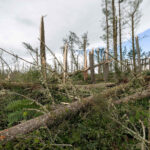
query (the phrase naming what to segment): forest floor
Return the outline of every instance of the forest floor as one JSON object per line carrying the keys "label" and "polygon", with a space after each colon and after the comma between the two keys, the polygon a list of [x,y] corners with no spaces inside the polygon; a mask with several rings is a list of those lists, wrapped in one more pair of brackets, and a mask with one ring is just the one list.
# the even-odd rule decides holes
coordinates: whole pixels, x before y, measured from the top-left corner
{"label": "forest floor", "polygon": [[[93,105],[88,105],[73,115],[71,110],[66,118],[62,119],[61,124],[58,120],[51,126],[47,126],[46,124],[38,129],[27,134],[19,136],[12,140],[1,144],[0,149],[4,150],[31,149],[47,149],[86,150],[108,149],[112,150],[119,149],[124,150],[133,149],[140,149],[143,143],[146,149],[148,145],[147,141],[148,136],[149,100],[150,99],[149,95],[139,99],[138,101],[115,105],[111,102],[121,100],[129,96],[134,98],[135,94],[142,92],[149,88],[149,73],[147,73],[141,76],[132,80],[128,83],[118,84],[111,82],[101,82],[94,84],[76,85],[77,93],[74,93],[73,87],[63,87],[62,85],[58,84],[49,88],[55,100],[55,104],[51,104],[49,98],[47,97],[48,93],[38,84],[31,84],[23,82],[21,85],[13,82],[1,82],[0,87],[1,88],[0,95],[1,95],[0,102],[0,131],[10,128],[42,115],[45,109],[51,112],[51,111],[58,110],[63,107],[66,108],[71,104],[79,100],[76,94],[80,95],[83,100],[93,95],[92,101],[94,101]],[[38,105],[39,102],[42,106],[42,107]],[[74,95],[73,99],[70,95]],[[145,142],[141,139],[145,138]],[[36,103],[32,100],[38,101]],[[69,93],[66,92],[66,88]]]}

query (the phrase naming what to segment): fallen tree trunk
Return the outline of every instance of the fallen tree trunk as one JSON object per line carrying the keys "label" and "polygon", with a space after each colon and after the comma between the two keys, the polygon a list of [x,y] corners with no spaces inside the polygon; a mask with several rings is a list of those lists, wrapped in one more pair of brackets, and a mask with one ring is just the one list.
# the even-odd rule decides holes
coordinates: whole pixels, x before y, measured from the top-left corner
{"label": "fallen tree trunk", "polygon": [[76,114],[81,110],[82,110],[88,106],[92,105],[93,96],[89,97],[80,102],[78,101],[77,101],[73,103],[60,108],[53,111],[49,113],[36,118],[30,120],[15,126],[8,129],[6,129],[2,131],[0,131],[0,141],[9,141],[13,139],[14,139],[20,135],[23,135],[35,130],[41,127],[42,126],[48,125],[49,126],[53,126],[54,124],[62,122],[62,120],[63,120],[68,117],[72,115],[71,114],[75,115]]}
{"label": "fallen tree trunk", "polygon": [[[33,131],[41,127],[42,126],[49,125],[47,126],[51,127],[55,124],[61,123],[64,120],[68,117],[72,115],[75,115],[80,111],[86,108],[88,107],[86,106],[92,106],[94,103],[94,98],[95,97],[91,96],[81,101],[77,101],[65,106],[55,110],[49,113],[36,118],[30,120],[5,130],[1,131],[0,132],[0,141],[9,141],[16,138],[20,135],[23,135]],[[138,92],[134,94],[127,97],[121,99],[117,101],[114,101],[114,104],[117,104],[126,103],[130,101],[133,101],[141,99],[146,97],[150,97],[150,88],[147,89],[142,92]]]}
{"label": "fallen tree trunk", "polygon": [[[81,72],[85,72],[91,69],[91,67],[87,67],[86,69],[76,71],[72,73],[68,73],[69,76],[71,76],[77,73]],[[108,60],[106,61],[100,62],[100,63],[93,66],[93,68],[95,68],[108,63],[110,63],[114,60]]]}
{"label": "fallen tree trunk", "polygon": [[77,88],[90,89],[102,87],[101,88],[109,87],[113,87],[117,85],[114,83],[96,83],[98,84],[94,84],[80,85],[75,85]]}
{"label": "fallen tree trunk", "polygon": [[12,82],[4,81],[0,81],[0,88],[9,89],[19,88],[24,89],[29,88],[34,89],[43,87],[39,84],[37,83],[25,83],[21,82],[23,83],[17,82]]}
{"label": "fallen tree trunk", "polygon": [[148,90],[141,91],[127,97],[126,97],[114,102],[114,104],[118,104],[131,102],[142,99],[146,97],[150,97],[150,88],[146,89]]}
{"label": "fallen tree trunk", "polygon": [[[6,89],[12,89],[17,88],[26,89],[30,89],[35,90],[33,89],[38,89],[42,88],[42,85],[39,83],[25,83],[21,82],[23,83],[17,82],[4,82],[0,81],[0,88],[3,89],[3,88]],[[115,83],[99,83],[101,84],[96,84],[80,85],[75,85],[75,87],[80,88],[86,88],[90,89],[92,88],[96,88],[102,85],[105,87],[111,87],[115,86]],[[65,86],[62,84],[48,84],[49,88],[58,88],[56,87],[61,88]],[[70,88],[69,85],[68,88]]]}

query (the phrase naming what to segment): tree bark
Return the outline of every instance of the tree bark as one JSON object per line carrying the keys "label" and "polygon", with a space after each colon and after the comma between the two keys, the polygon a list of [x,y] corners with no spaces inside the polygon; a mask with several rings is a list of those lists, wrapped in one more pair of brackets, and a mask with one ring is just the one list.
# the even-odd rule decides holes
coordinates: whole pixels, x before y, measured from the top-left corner
{"label": "tree bark", "polygon": [[136,47],[138,59],[138,72],[139,72],[143,71],[141,69],[141,56],[139,44],[139,39],[137,35],[136,40]]}
{"label": "tree bark", "polygon": [[117,58],[118,60],[117,49],[117,39],[116,34],[117,36],[116,31],[116,17],[115,13],[116,15],[115,8],[116,10],[115,5],[115,0],[112,0],[112,6],[113,20],[113,42],[114,56],[115,60],[114,65],[115,63],[115,68],[116,78],[118,74],[117,75],[118,69],[118,65]]}
{"label": "tree bark", "polygon": [[35,130],[41,127],[42,126],[48,125],[50,127],[57,123],[61,123],[64,119],[72,115],[76,115],[81,109],[83,110],[85,108],[89,105],[92,105],[93,101],[92,102],[92,97],[89,97],[80,102],[78,101],[77,101],[64,107],[60,107],[60,108],[53,111],[49,113],[36,118],[30,120],[15,126],[8,129],[6,129],[2,131],[0,131],[0,142],[3,141],[9,141],[17,137],[17,136],[26,134]]}
{"label": "tree bark", "polygon": [[44,23],[44,17],[42,16],[41,20],[40,35],[40,42],[41,40],[40,44],[40,48],[41,62],[41,71],[44,79],[46,82],[46,60],[45,45],[45,38]]}
{"label": "tree bark", "polygon": [[67,62],[68,48],[68,44],[66,44],[64,48],[64,67],[63,80],[64,85],[66,82],[67,70],[68,64],[67,66]]}
{"label": "tree bark", "polygon": [[126,97],[114,102],[114,104],[118,104],[132,102],[137,100],[142,99],[146,97],[150,97],[150,87],[146,90],[141,92],[141,91],[134,94]]}
{"label": "tree bark", "polygon": [[[99,49],[98,47],[97,52],[97,62],[99,65],[100,61],[99,50]],[[98,73],[100,76],[101,71],[100,68],[100,64],[98,67]]]}
{"label": "tree bark", "polygon": [[[87,53],[86,49],[87,43],[87,38],[85,36],[84,39],[83,45],[84,51],[84,69],[86,70],[87,68]],[[88,72],[86,71],[84,73],[84,81],[86,81],[88,77]]]}
{"label": "tree bark", "polygon": [[134,29],[135,31],[134,26],[134,15],[131,16],[132,28],[132,44],[133,58],[133,68],[135,75],[136,73],[136,62],[135,49],[135,44],[134,37],[135,39],[134,33]]}
{"label": "tree bark", "polygon": [[[106,13],[105,17],[106,15],[106,33],[107,47],[107,51],[109,53],[109,28],[108,15],[108,0],[105,0],[105,5]],[[105,72],[104,70],[105,74],[104,75],[104,80],[107,81],[108,79],[109,69],[109,65],[107,62],[104,67]],[[106,56],[106,62],[108,59],[107,58],[109,57]],[[108,55],[107,53],[105,54]]]}
{"label": "tree bark", "polygon": [[150,57],[149,59],[149,71],[150,69]]}
{"label": "tree bark", "polygon": [[[104,80],[107,81],[108,81],[109,69],[109,63],[104,63],[103,71],[104,75]],[[110,50],[106,49],[105,57],[105,61],[108,62],[109,61],[109,57],[108,52]]]}
{"label": "tree bark", "polygon": [[[150,143],[150,99],[149,101],[149,112],[148,125],[148,140]],[[150,149],[150,144],[148,144],[148,148]]]}
{"label": "tree bark", "polygon": [[[98,66],[105,65],[107,63],[111,63],[113,61],[111,60],[107,60],[109,61],[105,61],[98,63],[100,64],[93,65],[93,68],[100,67]],[[91,69],[91,67],[89,67],[85,70],[87,71]],[[82,72],[83,72],[83,71],[82,70]]]}
{"label": "tree bark", "polygon": [[91,77],[91,83],[94,83],[95,82],[95,78],[94,65],[94,50],[91,50],[93,51],[89,53],[89,59],[90,63]]}
{"label": "tree bark", "polygon": [[[122,25],[121,20],[122,22],[121,18],[122,20],[121,11],[121,7],[120,0],[118,0],[119,14],[119,40],[120,54],[120,61],[122,62],[123,61],[122,54]],[[121,72],[123,68],[122,67],[122,63],[121,66]]]}
{"label": "tree bark", "polygon": [[36,49],[35,54],[36,52],[36,58],[37,64],[39,67],[39,56],[38,49]]}

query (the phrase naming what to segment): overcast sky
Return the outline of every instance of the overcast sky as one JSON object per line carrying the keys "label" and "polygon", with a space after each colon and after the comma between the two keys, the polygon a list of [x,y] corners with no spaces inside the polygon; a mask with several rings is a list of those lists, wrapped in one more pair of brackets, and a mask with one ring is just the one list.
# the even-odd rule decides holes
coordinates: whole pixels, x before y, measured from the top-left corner
{"label": "overcast sky", "polygon": [[[42,15],[48,15],[45,19],[46,43],[54,52],[59,53],[62,45],[62,38],[66,37],[69,31],[73,31],[79,36],[88,31],[89,35],[89,41],[92,47],[93,46],[98,44],[103,46],[103,41],[99,38],[102,34],[101,22],[99,21],[102,19],[101,4],[101,0],[0,0],[0,47],[5,48],[11,50],[21,56],[25,54],[25,50],[22,45],[22,42],[27,42],[35,47],[39,47],[39,41],[37,40],[39,36],[40,19]],[[141,7],[143,16],[140,25],[138,29],[138,33],[142,32],[150,28],[150,0],[143,0],[143,3]]]}

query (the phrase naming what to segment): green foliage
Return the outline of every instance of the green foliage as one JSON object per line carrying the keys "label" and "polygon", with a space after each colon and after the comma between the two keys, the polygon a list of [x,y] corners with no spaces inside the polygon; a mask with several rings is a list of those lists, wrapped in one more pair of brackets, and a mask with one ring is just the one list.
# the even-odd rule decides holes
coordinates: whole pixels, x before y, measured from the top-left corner
{"label": "green foliage", "polygon": [[6,128],[7,128],[7,118],[6,120],[7,116],[7,115],[5,111],[5,108],[9,100],[7,99],[1,98],[0,101],[0,130],[2,130]]}
{"label": "green foliage", "polygon": [[124,105],[118,106],[119,108],[120,117],[124,115],[125,114],[127,115],[131,123],[135,125],[135,128],[137,125],[137,128],[141,128],[141,126],[139,122],[140,119],[144,124],[146,126],[148,126],[149,110],[149,98],[145,98],[143,99],[142,99],[134,103],[129,103],[128,105]]}
{"label": "green foliage", "polygon": [[71,79],[74,81],[81,81],[82,80],[83,81],[84,80],[83,75],[83,73],[81,72],[77,72],[73,75],[72,75]]}
{"label": "green foliage", "polygon": [[[142,135],[141,125],[139,121],[140,119],[144,124],[146,128],[148,125],[148,113],[149,99],[143,99],[138,101],[134,103],[127,104],[123,104],[115,107],[111,107],[108,110],[108,105],[107,101],[111,98],[115,100],[128,95],[136,92],[138,88],[143,88],[146,84],[143,77],[136,79],[132,80],[131,84],[125,88],[121,88],[117,91],[110,92],[110,96],[104,97],[100,94],[96,97],[96,105],[91,109],[87,108],[86,112],[81,112],[80,114],[73,117],[68,121],[64,121],[61,125],[57,126],[53,126],[53,130],[47,130],[47,128],[41,128],[29,134],[9,142],[4,146],[0,148],[0,149],[7,150],[19,149],[23,150],[30,149],[64,150],[96,150],[100,149],[105,150],[115,150],[113,149],[126,150],[128,149],[133,150],[137,150],[136,146],[139,142],[138,140],[134,139],[134,137],[127,133],[126,129],[125,129],[118,123],[111,119],[113,113],[116,112],[115,117],[125,125],[134,131],[132,124],[136,127],[140,134]],[[29,100],[21,100],[20,101],[20,97],[13,97],[13,99],[19,99],[12,102],[8,104],[6,108],[9,126],[16,124],[21,121],[23,121],[37,116],[41,114],[29,109],[36,109],[40,110],[40,107],[36,105],[36,104]],[[66,95],[65,89],[52,88],[51,90],[52,96],[56,99],[56,103],[65,102],[71,101]],[[31,93],[30,96],[38,99],[42,104],[49,105],[48,100],[44,102],[45,97],[44,92],[38,90]],[[95,88],[93,92],[95,93],[101,93],[99,92],[105,89]],[[63,147],[58,145],[61,144],[70,144],[74,147]],[[82,79],[82,74],[77,74],[77,80]],[[51,144],[57,144],[55,146]],[[19,92],[24,92],[23,90]],[[127,118],[123,116],[129,117]]]}
{"label": "green foliage", "polygon": [[[96,104],[93,108],[86,112],[82,112],[78,115],[69,119],[69,121],[65,121],[60,125],[52,130],[47,130],[47,128],[42,128],[31,133],[27,136],[18,139],[12,142],[7,143],[3,149],[20,149],[24,150],[28,149],[32,149],[39,150],[37,149],[58,150],[95,150],[99,149],[106,150],[115,150],[113,149],[126,150],[128,149],[133,150],[137,150],[136,146],[139,142],[129,135],[125,129],[120,125],[111,119],[110,117],[112,114],[112,110],[108,111],[108,106],[105,100],[101,98]],[[137,103],[132,103],[128,105],[121,105],[117,106],[115,110],[117,114],[116,114],[119,120],[133,130],[132,122],[142,135],[139,120],[143,121],[145,126],[147,126],[148,112],[147,114],[148,108],[148,99],[144,99],[136,102]],[[74,147],[68,147],[54,146],[52,144],[70,144]],[[129,121],[127,125],[126,122],[122,117],[126,114],[129,118],[130,123]],[[24,114],[26,117],[26,112]]]}
{"label": "green foliage", "polygon": [[[57,129],[53,129],[51,133],[48,132],[45,128],[41,128],[40,130],[35,131],[31,134],[26,137],[26,139],[23,138],[18,140],[14,142],[14,146],[18,149],[22,148],[22,150],[28,149],[31,148],[36,150],[37,149],[58,150],[75,150],[73,149],[80,150],[95,150],[100,149],[105,150],[117,148],[124,150],[129,149],[129,147],[126,143],[125,139],[127,135],[124,135],[121,127],[117,126],[117,124],[113,122],[109,119],[105,113],[101,114],[92,110],[90,113],[84,114],[79,114],[79,116],[74,117],[69,121],[64,121]],[[50,145],[53,143],[57,145],[58,144],[70,144],[74,147],[68,147],[54,146]]]}
{"label": "green foliage", "polygon": [[34,82],[38,83],[41,81],[39,80],[41,75],[40,72],[40,71],[33,67],[34,68],[32,68],[28,71],[24,73],[18,72],[19,71],[14,71],[11,75],[11,81],[14,81],[17,82],[15,81],[20,82]]}
{"label": "green foliage", "polygon": [[28,108],[37,107],[33,102],[29,100],[23,99],[24,100],[20,100],[12,101],[11,104],[10,102],[6,108],[7,111],[13,111],[13,112],[17,110],[22,110],[24,108]]}
{"label": "green foliage", "polygon": [[146,76],[150,76],[150,71],[148,69],[146,72],[145,70],[142,74]]}
{"label": "green foliage", "polygon": [[11,126],[23,120],[27,120],[32,118],[35,117],[36,117],[42,114],[41,112],[37,112],[36,110],[40,110],[40,107],[31,101],[30,100],[22,99],[24,100],[19,100],[13,101],[7,105],[6,109],[8,116],[8,124],[9,122],[8,126]]}

